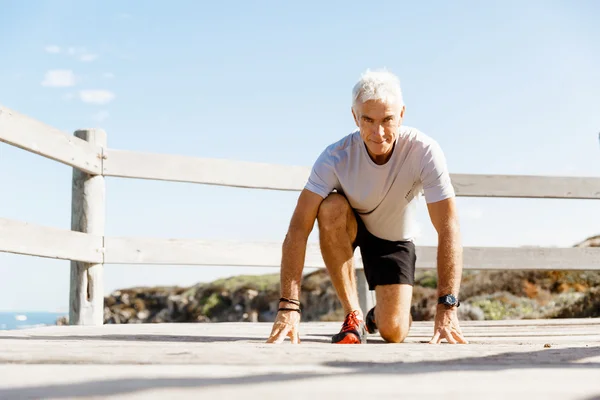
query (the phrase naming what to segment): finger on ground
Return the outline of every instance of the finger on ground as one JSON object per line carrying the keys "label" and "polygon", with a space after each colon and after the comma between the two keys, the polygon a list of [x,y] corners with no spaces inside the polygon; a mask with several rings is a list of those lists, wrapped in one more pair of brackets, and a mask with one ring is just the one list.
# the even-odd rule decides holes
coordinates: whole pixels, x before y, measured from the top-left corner
{"label": "finger on ground", "polygon": [[290,337],[292,345],[293,344],[299,344],[300,340],[299,339],[298,329],[294,328],[288,333],[289,338]]}
{"label": "finger on ground", "polygon": [[273,332],[270,337],[267,341],[267,343],[282,343],[284,340],[289,329],[289,327],[285,325],[279,325],[276,327],[274,327]]}
{"label": "finger on ground", "polygon": [[457,342],[453,337],[452,330],[450,329],[445,329],[444,333],[443,337],[444,336],[449,343],[453,344],[457,344]]}
{"label": "finger on ground", "polygon": [[440,332],[438,329],[434,334],[434,335],[430,341],[429,344],[436,344],[440,342],[438,341],[440,337]]}
{"label": "finger on ground", "polygon": [[456,331],[452,331],[452,334],[455,339],[460,343],[464,344],[468,344],[469,343],[460,332]]}

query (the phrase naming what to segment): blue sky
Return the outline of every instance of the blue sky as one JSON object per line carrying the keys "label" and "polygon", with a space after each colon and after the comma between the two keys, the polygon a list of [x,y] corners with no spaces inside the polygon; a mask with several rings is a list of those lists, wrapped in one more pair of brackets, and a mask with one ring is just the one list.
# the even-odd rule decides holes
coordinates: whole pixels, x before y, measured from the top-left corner
{"label": "blue sky", "polygon": [[[600,3],[593,1],[530,1],[330,2],[146,2],[0,1],[0,103],[69,133],[83,127],[105,128],[111,148],[215,158],[310,166],[324,147],[355,129],[350,110],[351,88],[364,69],[386,67],[400,76],[407,106],[405,124],[416,127],[440,142],[452,173],[468,173],[600,176],[600,83]],[[298,193],[217,187],[190,184],[107,178],[107,235],[282,241]],[[568,246],[600,232],[600,215],[598,202],[577,200],[495,199],[459,198],[464,245],[485,246]],[[69,229],[71,168],[0,143],[0,217]],[[0,258],[0,310],[68,310],[69,262],[1,253]],[[234,274],[277,272],[275,268],[106,265],[105,293],[124,287],[152,285],[188,285]],[[437,243],[423,203],[418,218],[423,231],[418,244]]]}

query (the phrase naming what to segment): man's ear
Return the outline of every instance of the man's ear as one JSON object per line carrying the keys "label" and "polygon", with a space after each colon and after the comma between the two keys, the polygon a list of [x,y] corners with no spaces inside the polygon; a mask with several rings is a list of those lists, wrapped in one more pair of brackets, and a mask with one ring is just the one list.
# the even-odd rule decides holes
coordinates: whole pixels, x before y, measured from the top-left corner
{"label": "man's ear", "polygon": [[405,110],[405,106],[403,106],[400,112],[400,117],[398,122],[398,126],[400,126],[402,123],[404,118]]}
{"label": "man's ear", "polygon": [[354,107],[351,107],[351,111],[355,122],[357,126],[358,128],[359,126],[359,124],[358,119],[353,108]]}

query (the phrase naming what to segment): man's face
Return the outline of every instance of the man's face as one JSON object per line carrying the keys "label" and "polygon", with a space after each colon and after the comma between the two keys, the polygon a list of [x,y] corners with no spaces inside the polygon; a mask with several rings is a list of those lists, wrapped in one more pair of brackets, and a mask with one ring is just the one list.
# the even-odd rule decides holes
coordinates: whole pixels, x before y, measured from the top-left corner
{"label": "man's face", "polygon": [[356,110],[352,110],[355,121],[360,130],[360,134],[366,145],[369,154],[375,163],[380,164],[386,163],[392,153],[393,147],[396,140],[403,117],[405,108],[404,106],[400,107],[395,103],[387,103],[377,100],[370,100],[363,103],[357,103]]}

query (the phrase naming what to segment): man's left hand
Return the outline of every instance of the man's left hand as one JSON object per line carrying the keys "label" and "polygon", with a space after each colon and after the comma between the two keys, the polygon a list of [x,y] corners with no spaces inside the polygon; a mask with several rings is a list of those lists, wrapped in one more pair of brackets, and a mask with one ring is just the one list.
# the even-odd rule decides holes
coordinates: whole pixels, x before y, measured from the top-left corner
{"label": "man's left hand", "polygon": [[459,325],[456,307],[448,308],[442,304],[437,306],[434,330],[434,335],[429,343],[430,344],[439,344],[445,338],[449,343],[454,344],[460,343],[463,344],[468,344],[468,341],[463,336],[462,331]]}

